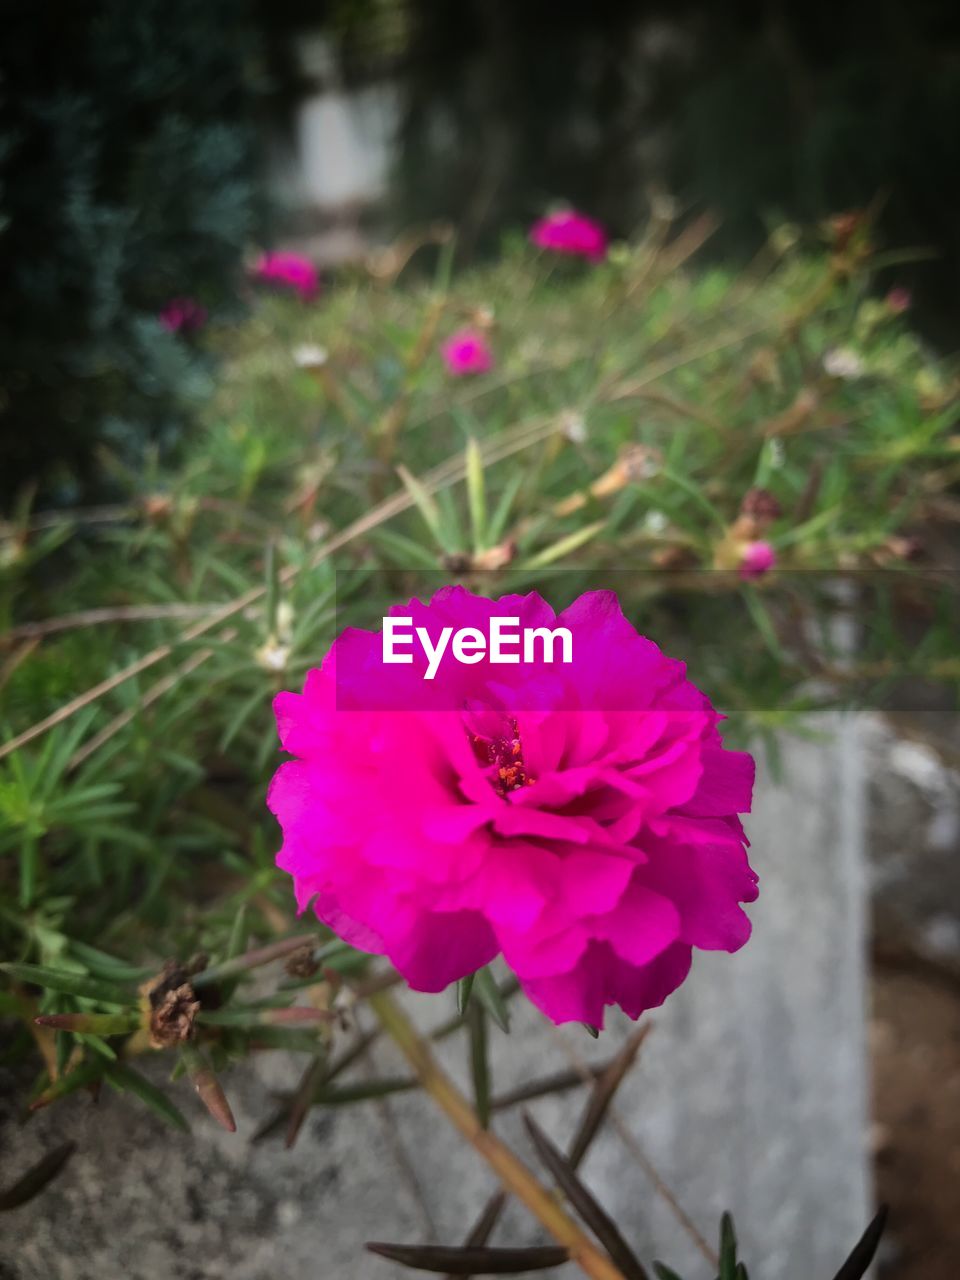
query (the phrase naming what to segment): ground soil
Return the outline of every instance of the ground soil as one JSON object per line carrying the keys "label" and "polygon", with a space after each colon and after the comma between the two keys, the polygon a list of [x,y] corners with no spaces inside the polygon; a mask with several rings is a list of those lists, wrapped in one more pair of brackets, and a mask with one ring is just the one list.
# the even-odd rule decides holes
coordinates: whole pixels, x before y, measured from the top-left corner
{"label": "ground soil", "polygon": [[878,1199],[890,1205],[890,1219],[878,1270],[882,1280],[960,1280],[960,985],[953,979],[919,971],[912,972],[880,966],[874,972],[870,1042],[873,1072],[873,1128],[871,1133]]}

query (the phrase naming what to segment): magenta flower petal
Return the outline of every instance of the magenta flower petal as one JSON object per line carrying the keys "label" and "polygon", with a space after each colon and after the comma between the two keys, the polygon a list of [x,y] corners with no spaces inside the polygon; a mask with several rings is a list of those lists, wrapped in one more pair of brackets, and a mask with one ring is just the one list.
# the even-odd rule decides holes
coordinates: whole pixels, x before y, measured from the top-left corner
{"label": "magenta flower petal", "polygon": [[602,261],[607,254],[607,234],[601,225],[582,214],[571,210],[554,212],[535,223],[530,232],[530,239],[537,246],[553,252],[583,257],[593,262]]}
{"label": "magenta flower petal", "polygon": [[660,1003],[687,975],[691,948],[734,950],[746,941],[751,926],[740,906],[758,895],[738,815],[749,810],[753,783],[752,757],[723,748],[718,714],[677,663],[633,629],[612,593],[587,593],[558,615],[536,594],[492,601],[455,586],[393,609],[395,619],[411,618],[435,646],[446,628],[472,627],[487,633],[494,619],[515,616],[527,627],[566,626],[573,637],[570,663],[442,662],[428,681],[423,652],[406,665],[384,664],[381,633],[345,631],[299,694],[280,693],[274,703],[282,745],[295,758],[278,769],[267,799],[284,832],[277,864],[292,876],[299,909],[310,907],[338,934],[360,949],[387,956],[415,989],[436,991],[503,954],[532,1001],[556,1022],[580,1019],[601,1026],[606,1005],[619,1004],[631,1018]]}
{"label": "magenta flower petal", "polygon": [[318,270],[308,258],[295,253],[274,251],[262,254],[254,265],[251,273],[254,279],[260,282],[296,292],[305,300],[310,300],[319,293],[320,286]]}

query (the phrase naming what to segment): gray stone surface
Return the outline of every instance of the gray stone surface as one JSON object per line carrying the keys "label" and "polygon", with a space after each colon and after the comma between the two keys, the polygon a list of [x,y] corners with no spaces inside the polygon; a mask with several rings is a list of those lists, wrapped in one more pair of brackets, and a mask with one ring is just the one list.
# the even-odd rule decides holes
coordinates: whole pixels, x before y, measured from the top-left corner
{"label": "gray stone surface", "polygon": [[960,975],[960,751],[956,742],[960,718],[955,713],[927,711],[907,715],[870,717],[863,726],[869,789],[868,855],[876,941],[882,955],[895,959],[919,958]]}
{"label": "gray stone surface", "polygon": [[[767,1280],[815,1280],[830,1277],[866,1222],[868,1197],[865,1157],[863,791],[857,724],[831,722],[829,739],[785,743],[783,781],[762,778],[750,831],[763,892],[751,911],[755,938],[738,956],[700,955],[688,984],[664,1008],[617,1105],[627,1130],[712,1241],[721,1209],[733,1209],[752,1274]],[[280,1055],[265,1055],[252,1067],[236,1068],[227,1083],[241,1129],[236,1137],[218,1132],[180,1085],[182,1106],[197,1120],[191,1138],[172,1134],[126,1097],[75,1098],[20,1129],[8,1110],[0,1122],[0,1184],[66,1133],[77,1138],[81,1149],[59,1181],[29,1206],[0,1218],[0,1280],[168,1280],[267,1280],[391,1280],[400,1270],[361,1252],[364,1239],[456,1241],[494,1185],[490,1175],[419,1095],[398,1096],[388,1105],[313,1114],[293,1153],[272,1142],[251,1148],[248,1136],[270,1107],[271,1092],[294,1080],[298,1067]],[[583,1174],[646,1258],[661,1256],[692,1280],[712,1274],[620,1136],[611,1128],[590,1152]],[[630,1028],[617,1019],[598,1046],[579,1028],[560,1034],[519,1002],[514,1035],[494,1039],[499,1089],[566,1064],[569,1046],[581,1057],[605,1056]],[[577,1121],[579,1095],[543,1101],[533,1109],[550,1133],[563,1142]],[[497,1239],[528,1243],[540,1239],[536,1226],[514,1205]],[[427,1025],[450,1010],[447,997],[415,997],[409,1006]],[[518,1117],[511,1114],[497,1127],[527,1153]],[[463,1082],[462,1051],[450,1041],[441,1056]],[[377,1054],[381,1070],[396,1071],[397,1058],[386,1045]],[[415,1166],[420,1192],[412,1190],[407,1166]]]}

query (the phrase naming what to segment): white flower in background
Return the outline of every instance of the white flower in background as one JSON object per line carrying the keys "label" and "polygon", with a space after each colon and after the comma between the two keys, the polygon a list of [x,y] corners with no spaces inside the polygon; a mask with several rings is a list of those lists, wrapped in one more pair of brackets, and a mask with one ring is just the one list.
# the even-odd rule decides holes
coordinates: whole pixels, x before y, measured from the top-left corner
{"label": "white flower in background", "polygon": [[271,636],[254,654],[255,660],[262,669],[269,672],[285,672],[291,653],[290,645],[281,643]]}
{"label": "white flower in background", "polygon": [[646,514],[642,523],[642,527],[645,532],[655,536],[659,536],[666,530],[668,522],[665,514],[661,510],[651,509]]}
{"label": "white flower in background", "polygon": [[830,348],[824,356],[822,362],[825,372],[832,377],[847,380],[856,380],[863,376],[865,369],[862,359],[853,351],[849,348],[844,347]]}
{"label": "white flower in background", "polygon": [[587,438],[587,426],[583,415],[575,411],[569,410],[563,412],[560,416],[560,423],[561,431],[572,444],[583,444]]}
{"label": "white flower in background", "polygon": [[293,359],[297,367],[307,369],[319,368],[326,364],[329,357],[327,349],[320,345],[307,343],[299,345],[293,350]]}

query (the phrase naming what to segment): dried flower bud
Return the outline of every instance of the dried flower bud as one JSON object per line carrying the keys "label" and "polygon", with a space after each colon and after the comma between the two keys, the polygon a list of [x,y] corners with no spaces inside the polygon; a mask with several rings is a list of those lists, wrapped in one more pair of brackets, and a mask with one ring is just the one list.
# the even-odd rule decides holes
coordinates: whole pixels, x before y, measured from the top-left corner
{"label": "dried flower bud", "polygon": [[471,314],[471,321],[478,328],[482,330],[488,330],[492,328],[495,322],[495,316],[494,307],[487,305],[476,307]]}
{"label": "dried flower bud", "polygon": [[782,509],[778,500],[774,494],[765,488],[753,487],[743,497],[740,508],[740,515],[752,518],[759,525],[768,525],[781,517]]}
{"label": "dried flower bud", "polygon": [[660,469],[662,458],[657,450],[644,445],[629,445],[622,452],[616,463],[596,481],[590,487],[590,493],[595,498],[606,497],[618,492],[628,484],[641,482],[653,478]]}
{"label": "dried flower bud", "polygon": [[885,300],[887,308],[894,314],[901,314],[909,310],[912,304],[912,295],[910,290],[902,286],[898,286],[891,289],[886,296]]}
{"label": "dried flower bud", "polygon": [[195,1020],[201,1005],[190,983],[185,983],[172,990],[167,990],[153,1007],[150,1019],[150,1044],[155,1048],[172,1047],[193,1037],[195,1030]]}
{"label": "dried flower bud", "polygon": [[893,558],[898,560],[913,561],[923,557],[924,549],[921,540],[915,536],[909,535],[892,535],[885,541],[883,549]]}
{"label": "dried flower bud", "polygon": [[284,969],[288,975],[295,978],[310,978],[319,972],[320,967],[314,958],[315,948],[311,943],[305,943],[299,948],[290,954],[285,963]]}
{"label": "dried flower bud", "polygon": [[473,558],[472,567],[482,571],[493,571],[505,568],[515,559],[518,549],[516,542],[511,539],[507,539],[499,544],[479,553]]}
{"label": "dried flower bud", "polygon": [[458,574],[468,573],[473,566],[472,559],[470,555],[464,552],[452,552],[444,555],[442,559],[442,564],[444,569],[451,573]]}
{"label": "dried flower bud", "polygon": [[829,218],[827,226],[833,249],[841,253],[846,250],[857,233],[863,229],[866,223],[866,216],[863,211],[853,210],[834,215]]}
{"label": "dried flower bud", "polygon": [[170,515],[173,509],[173,498],[170,494],[155,493],[146,495],[143,500],[143,510],[148,519],[158,521],[165,519]]}

